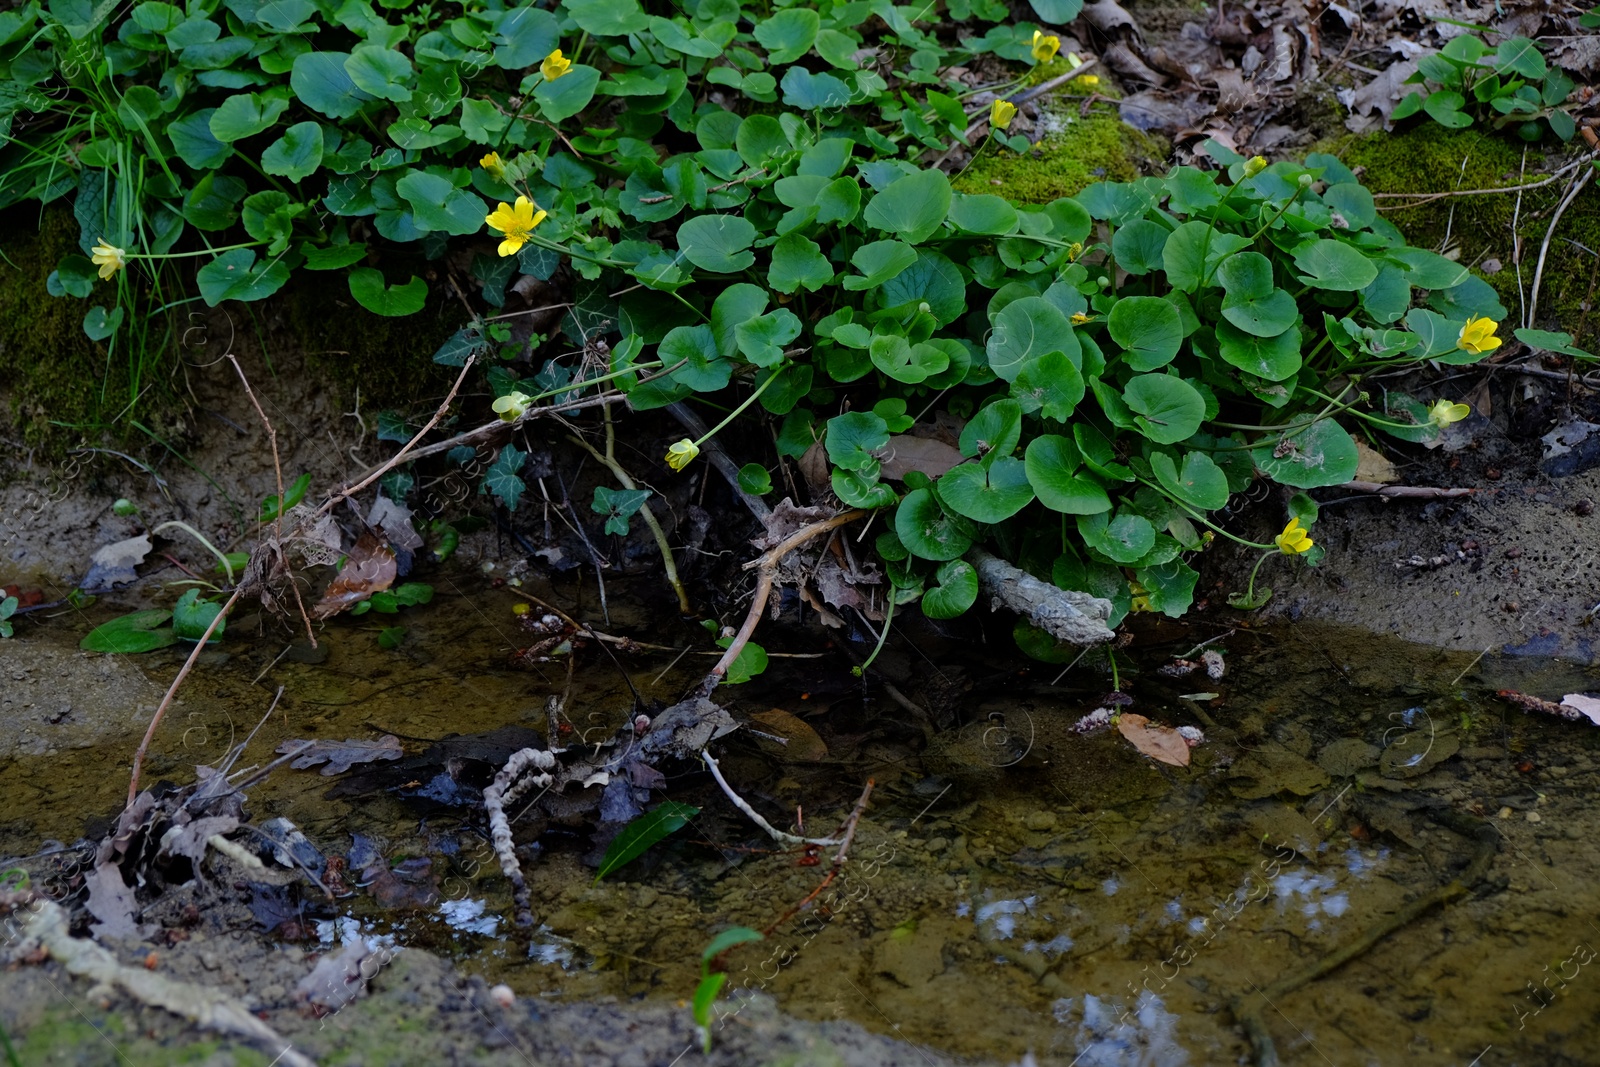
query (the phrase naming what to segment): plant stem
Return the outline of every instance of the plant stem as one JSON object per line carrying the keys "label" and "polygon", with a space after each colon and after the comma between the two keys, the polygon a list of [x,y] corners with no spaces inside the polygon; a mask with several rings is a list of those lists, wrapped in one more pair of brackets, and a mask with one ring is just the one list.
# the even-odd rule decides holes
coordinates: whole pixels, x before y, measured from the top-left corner
{"label": "plant stem", "polygon": [[726,427],[755,401],[769,385],[779,377],[778,368],[774,368],[774,373],[758,386],[748,398],[739,405],[719,423],[711,429],[694,443],[696,448],[710,439]]}
{"label": "plant stem", "polygon": [[858,676],[863,676],[882,650],[885,644],[891,628],[896,603],[895,590],[891,584],[888,599],[888,604],[881,633],[878,636],[878,641],[873,651],[861,665],[854,669],[853,673]]}

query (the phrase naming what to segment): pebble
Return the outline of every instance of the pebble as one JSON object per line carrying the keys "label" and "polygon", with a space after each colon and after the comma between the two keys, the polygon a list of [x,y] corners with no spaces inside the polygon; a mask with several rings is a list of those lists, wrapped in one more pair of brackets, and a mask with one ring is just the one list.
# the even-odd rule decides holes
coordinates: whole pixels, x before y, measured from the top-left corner
{"label": "pebble", "polygon": [[1531,823],[1537,823],[1542,821],[1542,816],[1536,811],[1529,811],[1526,816],[1526,820]]}
{"label": "pebble", "polygon": [[1054,828],[1056,824],[1056,817],[1053,813],[1046,811],[1035,811],[1030,813],[1024,818],[1023,823],[1026,828],[1033,831],[1047,831]]}
{"label": "pebble", "polygon": [[490,999],[502,1008],[509,1008],[514,1005],[516,998],[514,991],[507,985],[502,983],[494,986],[488,992]]}
{"label": "pebble", "polygon": [[657,891],[649,887],[642,887],[638,890],[636,899],[639,907],[644,908],[649,908],[655,904],[659,895]]}
{"label": "pebble", "polygon": [[942,851],[948,847],[949,843],[947,839],[943,837],[935,837],[928,841],[925,846],[926,850],[931,853],[936,853]]}
{"label": "pebble", "polygon": [[1497,814],[1497,817],[1501,819],[1511,819],[1513,812],[1509,806],[1506,807],[1502,807]]}

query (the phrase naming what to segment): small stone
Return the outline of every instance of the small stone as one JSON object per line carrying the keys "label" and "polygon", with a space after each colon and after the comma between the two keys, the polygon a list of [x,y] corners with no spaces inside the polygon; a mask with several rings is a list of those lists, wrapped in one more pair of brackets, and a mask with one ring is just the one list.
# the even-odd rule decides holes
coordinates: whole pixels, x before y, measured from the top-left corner
{"label": "small stone", "polygon": [[949,844],[948,840],[943,837],[936,837],[929,840],[925,846],[926,850],[931,853],[937,853],[947,848]]}
{"label": "small stone", "polygon": [[642,887],[638,890],[636,899],[640,908],[650,908],[656,903],[659,895],[657,891],[649,887]]}
{"label": "small stone", "polygon": [[1053,813],[1046,811],[1035,811],[1029,813],[1023,820],[1024,826],[1029,830],[1042,832],[1053,829],[1056,824],[1056,817]]}
{"label": "small stone", "polygon": [[1526,816],[1526,820],[1531,823],[1537,823],[1542,821],[1542,816],[1536,811],[1529,811]]}
{"label": "small stone", "polygon": [[514,991],[507,985],[501,983],[491,988],[488,992],[489,997],[494,1003],[503,1008],[509,1008],[514,1005],[516,998]]}
{"label": "small stone", "polygon": [[1497,814],[1497,817],[1503,820],[1512,818],[1513,810],[1508,806],[1506,806],[1501,808]]}

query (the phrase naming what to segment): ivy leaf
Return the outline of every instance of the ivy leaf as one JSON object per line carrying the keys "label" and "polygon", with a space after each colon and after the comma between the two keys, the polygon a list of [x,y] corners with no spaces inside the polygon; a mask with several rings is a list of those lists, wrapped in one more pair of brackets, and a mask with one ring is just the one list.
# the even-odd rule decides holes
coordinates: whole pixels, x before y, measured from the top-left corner
{"label": "ivy leaf", "polygon": [[651,490],[629,489],[614,489],[604,486],[596,486],[591,504],[591,511],[607,517],[604,528],[606,533],[621,536],[628,535],[630,519],[640,510],[651,494]]}
{"label": "ivy leaf", "polygon": [[363,307],[381,316],[398,317],[414,314],[422,309],[426,302],[429,287],[423,279],[413,276],[403,285],[386,286],[383,273],[375,268],[362,267],[351,271],[348,277],[349,292]]}
{"label": "ivy leaf", "polygon": [[868,203],[864,217],[867,224],[914,245],[928,239],[941,228],[952,204],[953,194],[947,177],[938,170],[925,170],[893,181]]}
{"label": "ivy leaf", "polygon": [[486,472],[480,488],[480,494],[493,494],[499,497],[509,511],[515,511],[526,486],[519,474],[525,463],[529,454],[520,450],[513,444],[506,444]]}

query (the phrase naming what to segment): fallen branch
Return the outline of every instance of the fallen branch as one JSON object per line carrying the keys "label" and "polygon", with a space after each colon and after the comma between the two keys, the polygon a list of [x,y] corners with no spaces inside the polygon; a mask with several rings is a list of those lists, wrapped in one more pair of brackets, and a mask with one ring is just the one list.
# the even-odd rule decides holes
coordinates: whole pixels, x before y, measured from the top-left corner
{"label": "fallen branch", "polygon": [[72,975],[119,988],[141,1004],[159,1007],[187,1019],[201,1027],[250,1039],[285,1067],[316,1067],[313,1060],[293,1050],[293,1046],[222,989],[173,980],[145,969],[125,966],[112,953],[90,940],[71,937],[67,912],[53,901],[36,899],[24,906],[29,915],[22,925],[22,945],[42,948]]}
{"label": "fallen branch", "polygon": [[[520,927],[534,926],[530,895],[516,855],[510,825],[503,809],[530,789],[547,787],[554,781],[549,771],[556,766],[555,756],[551,752],[526,747],[513,754],[483,794],[494,851],[502,870],[512,885],[516,909],[515,922]],[[524,776],[528,768],[538,768],[542,773]]]}
{"label": "fallen branch", "polygon": [[1414,486],[1401,486],[1365,481],[1350,481],[1334,487],[1381,497],[1397,498],[1434,499],[1455,498],[1473,495],[1480,490],[1473,488],[1449,488]]}
{"label": "fallen branch", "polygon": [[1106,624],[1112,609],[1110,602],[1083,592],[1060,589],[979,548],[967,551],[966,558],[977,570],[980,586],[992,599],[992,606],[1003,606],[1017,613],[1058,640],[1081,646],[1100,644],[1114,640],[1115,634]]}
{"label": "fallen branch", "polygon": [[764,931],[764,935],[768,936],[817,898],[836,879],[848,857],[848,851],[859,823],[875,785],[875,780],[869,778],[857,803],[841,828],[842,840],[826,877],[809,893]]}
{"label": "fallen branch", "polygon": [[[776,841],[790,846],[811,845],[829,847],[848,844],[848,837],[820,838],[808,838],[788,833],[774,827],[735,792],[723,775],[717,761],[708,751],[702,750],[700,755],[728,799],[754,823]],[[854,833],[854,821],[849,824],[850,835]],[[872,789],[869,781],[868,792]],[[861,802],[864,806],[865,796]]]}

